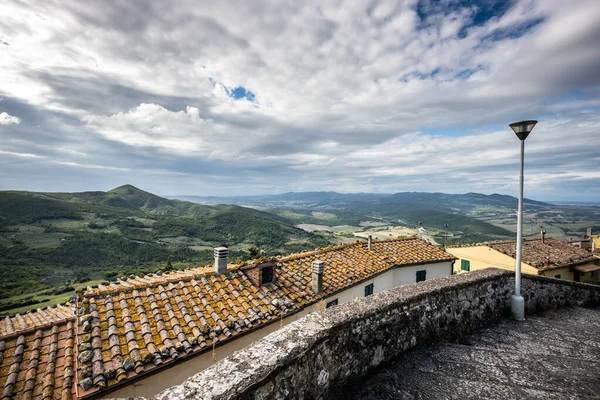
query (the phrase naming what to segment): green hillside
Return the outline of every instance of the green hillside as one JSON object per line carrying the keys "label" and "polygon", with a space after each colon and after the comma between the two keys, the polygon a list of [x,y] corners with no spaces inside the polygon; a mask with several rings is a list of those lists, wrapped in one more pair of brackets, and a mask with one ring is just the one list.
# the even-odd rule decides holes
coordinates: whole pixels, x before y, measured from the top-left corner
{"label": "green hillside", "polygon": [[106,192],[48,193],[6,191],[0,192],[0,272],[4,278],[0,283],[0,311],[46,299],[49,291],[53,293],[76,282],[110,279],[128,274],[152,272],[166,268],[181,268],[212,263],[212,248],[221,245],[229,246],[232,260],[249,256],[248,249],[252,246],[258,246],[264,254],[278,254],[314,248],[329,243],[323,237],[301,230],[286,218],[245,207],[226,205],[207,206],[178,200],[169,200],[144,191],[128,184]]}

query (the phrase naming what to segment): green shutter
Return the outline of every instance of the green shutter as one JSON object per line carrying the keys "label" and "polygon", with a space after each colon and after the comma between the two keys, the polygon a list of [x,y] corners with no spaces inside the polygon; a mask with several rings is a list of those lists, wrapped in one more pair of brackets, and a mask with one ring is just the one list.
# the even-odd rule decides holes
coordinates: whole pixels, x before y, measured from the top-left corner
{"label": "green shutter", "polygon": [[470,271],[470,261],[468,260],[461,260],[461,270],[464,271]]}

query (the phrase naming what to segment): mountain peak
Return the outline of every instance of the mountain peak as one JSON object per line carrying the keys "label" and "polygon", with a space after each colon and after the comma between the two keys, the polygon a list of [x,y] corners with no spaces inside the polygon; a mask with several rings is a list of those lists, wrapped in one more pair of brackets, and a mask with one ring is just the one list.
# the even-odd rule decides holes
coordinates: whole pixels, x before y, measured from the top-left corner
{"label": "mountain peak", "polygon": [[130,184],[126,184],[119,186],[110,190],[111,191],[115,191],[125,189],[136,189],[140,190],[138,188]]}
{"label": "mountain peak", "polygon": [[108,193],[130,193],[134,192],[145,193],[149,193],[130,184],[126,184],[112,189],[107,192]]}

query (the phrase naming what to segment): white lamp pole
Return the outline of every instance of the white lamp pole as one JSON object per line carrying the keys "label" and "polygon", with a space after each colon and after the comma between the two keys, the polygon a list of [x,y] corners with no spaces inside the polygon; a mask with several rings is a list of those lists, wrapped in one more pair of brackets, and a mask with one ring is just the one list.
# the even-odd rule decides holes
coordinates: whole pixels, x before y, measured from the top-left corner
{"label": "white lamp pole", "polygon": [[524,320],[525,311],[524,300],[521,294],[521,273],[522,251],[522,232],[523,210],[524,163],[524,148],[525,140],[538,121],[533,120],[523,121],[510,124],[510,126],[520,140],[521,144],[520,155],[520,174],[519,189],[518,212],[516,248],[515,283],[515,292],[511,299],[511,311],[515,319],[520,320]]}

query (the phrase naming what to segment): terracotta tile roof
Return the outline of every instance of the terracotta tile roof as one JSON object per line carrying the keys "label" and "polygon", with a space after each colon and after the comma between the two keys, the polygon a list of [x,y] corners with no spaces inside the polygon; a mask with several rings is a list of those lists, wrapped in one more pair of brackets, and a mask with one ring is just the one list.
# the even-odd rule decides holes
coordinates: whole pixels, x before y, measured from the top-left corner
{"label": "terracotta tile roof", "polygon": [[[542,271],[561,267],[574,266],[589,262],[597,261],[597,259],[587,250],[572,246],[566,242],[552,238],[546,238],[542,244],[542,239],[528,239],[523,241],[523,262],[532,266]],[[516,250],[515,241],[494,242],[488,243],[488,246],[500,252],[512,257],[516,257]]]}
{"label": "terracotta tile roof", "polygon": [[0,337],[0,383],[1,399],[38,399],[42,400],[59,399],[69,400],[73,398],[75,391],[74,381],[75,377],[74,352],[75,346],[75,319],[71,311],[70,320],[61,320],[48,324],[44,324],[37,327],[32,326],[17,333],[10,334]]}
{"label": "terracotta tile roof", "polygon": [[[172,364],[192,354],[205,350],[257,327],[279,320],[328,295],[365,280],[392,267],[398,266],[454,260],[455,257],[418,238],[374,241],[370,252],[364,242],[340,245],[271,260],[276,265],[275,282],[256,287],[249,277],[253,264],[230,266],[227,274],[216,276],[211,267],[197,268],[158,275],[134,277],[112,284],[89,288],[79,296],[78,335],[79,339],[78,366],[78,396],[94,395],[106,388],[136,377],[143,373]],[[311,262],[317,258],[325,263],[324,291],[316,296],[311,289]]]}
{"label": "terracotta tile roof", "polygon": [[13,335],[16,333],[26,331],[33,329],[40,329],[40,327],[53,325],[57,322],[74,318],[74,310],[73,306],[67,303],[68,304],[60,304],[50,307],[46,307],[10,317],[6,317],[0,321],[0,338],[7,335]]}
{"label": "terracotta tile roof", "polygon": [[[227,275],[210,275],[203,267],[179,273],[145,278],[148,282],[145,286],[120,284],[89,290],[81,299],[79,323],[80,344],[79,349],[80,396],[88,394],[164,364],[172,363],[179,358],[234,337],[247,330],[278,319],[283,315],[299,309],[298,305],[277,285],[254,286],[245,274],[238,270],[230,270]],[[171,278],[178,276],[177,281]]]}
{"label": "terracotta tile roof", "polygon": [[[363,242],[329,247],[311,252],[285,257],[279,260],[284,264],[277,272],[277,278],[279,283],[286,288],[302,295],[302,299],[306,302],[312,302],[318,297],[324,297],[370,278],[395,266],[401,266],[455,260],[454,256],[420,239],[414,238],[377,241],[372,242],[372,251],[367,251],[367,244]],[[312,277],[311,265],[314,260],[324,261],[325,269],[323,280],[323,292],[318,296],[313,295],[310,282]]]}

